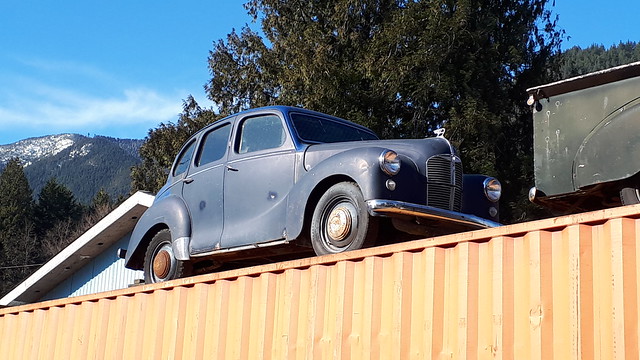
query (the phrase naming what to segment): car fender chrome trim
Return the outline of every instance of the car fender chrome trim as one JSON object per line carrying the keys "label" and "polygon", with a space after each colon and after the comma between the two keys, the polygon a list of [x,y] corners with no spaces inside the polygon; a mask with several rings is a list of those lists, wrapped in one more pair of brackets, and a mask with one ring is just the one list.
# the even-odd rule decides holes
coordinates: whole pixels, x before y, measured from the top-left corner
{"label": "car fender chrome trim", "polygon": [[393,216],[394,214],[403,215],[407,215],[436,220],[440,220],[469,226],[476,229],[489,228],[502,226],[502,224],[473,215],[417,204],[398,201],[373,199],[366,201],[369,213],[374,216],[385,215]]}
{"label": "car fender chrome trim", "polygon": [[186,261],[190,259],[189,250],[190,237],[182,237],[175,239],[172,243],[172,247],[174,255],[176,259],[182,261]]}

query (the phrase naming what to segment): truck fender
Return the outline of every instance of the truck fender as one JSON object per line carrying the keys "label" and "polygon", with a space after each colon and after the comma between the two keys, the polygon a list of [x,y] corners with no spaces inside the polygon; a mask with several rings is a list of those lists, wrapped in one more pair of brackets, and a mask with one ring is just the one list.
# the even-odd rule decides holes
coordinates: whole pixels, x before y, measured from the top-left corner
{"label": "truck fender", "polygon": [[379,147],[359,148],[338,153],[320,162],[309,171],[305,173],[292,189],[289,195],[286,220],[287,239],[292,240],[301,236],[307,216],[311,216],[317,201],[324,192],[333,184],[344,181],[352,181],[357,183],[363,193],[365,200],[378,197],[377,190],[373,185],[378,177],[384,176],[378,163],[378,157],[385,148]]}
{"label": "truck fender", "polygon": [[144,255],[146,251],[147,246],[155,234],[161,229],[166,228],[170,230],[175,254],[180,257],[179,260],[188,260],[188,249],[191,233],[191,223],[188,210],[183,200],[176,196],[168,196],[163,198],[157,199],[153,206],[146,210],[137,223],[131,235],[125,259],[125,267],[138,270],[143,268]]}
{"label": "truck fender", "polygon": [[625,179],[637,174],[640,170],[640,159],[637,155],[640,151],[640,140],[637,135],[638,125],[640,118],[640,98],[636,98],[618,109],[602,120],[589,134],[584,140],[578,150],[573,163],[573,180],[575,190],[600,183]]}

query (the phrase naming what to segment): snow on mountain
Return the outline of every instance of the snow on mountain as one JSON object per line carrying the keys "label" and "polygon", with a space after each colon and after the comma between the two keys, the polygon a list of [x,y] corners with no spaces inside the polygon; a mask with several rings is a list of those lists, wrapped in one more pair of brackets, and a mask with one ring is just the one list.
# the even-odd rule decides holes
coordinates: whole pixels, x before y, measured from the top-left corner
{"label": "snow on mountain", "polygon": [[130,190],[131,180],[129,176],[132,167],[140,162],[138,151],[144,140],[120,139],[101,136],[88,137],[76,134],[61,134],[27,139],[6,145],[0,145],[0,172],[9,160],[16,157],[20,159],[24,167],[25,174],[35,195],[39,192],[49,179],[54,178],[62,184],[68,187],[81,202],[87,204],[98,191],[103,189],[113,196],[126,195]]}
{"label": "snow on mountain", "polygon": [[35,160],[41,159],[46,157],[53,156],[70,147],[74,144],[77,135],[69,134],[61,134],[42,137],[25,139],[8,145],[0,145],[0,164],[7,163],[11,158],[18,157],[24,162],[25,166],[29,165]]}

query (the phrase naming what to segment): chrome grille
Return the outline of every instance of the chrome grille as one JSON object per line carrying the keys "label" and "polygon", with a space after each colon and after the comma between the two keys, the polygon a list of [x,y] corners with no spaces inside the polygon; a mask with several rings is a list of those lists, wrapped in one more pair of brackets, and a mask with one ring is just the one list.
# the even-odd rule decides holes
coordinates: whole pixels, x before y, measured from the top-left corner
{"label": "chrome grille", "polygon": [[461,161],[458,157],[450,155],[437,155],[427,159],[427,205],[447,210],[460,211],[461,207],[462,190],[463,174]]}

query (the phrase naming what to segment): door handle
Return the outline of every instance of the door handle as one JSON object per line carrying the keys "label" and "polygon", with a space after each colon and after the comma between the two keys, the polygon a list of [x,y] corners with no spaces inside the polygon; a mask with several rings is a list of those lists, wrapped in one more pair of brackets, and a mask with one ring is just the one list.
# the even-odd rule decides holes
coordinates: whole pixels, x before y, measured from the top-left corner
{"label": "door handle", "polygon": [[195,180],[192,178],[184,178],[183,181],[185,184],[189,184],[193,182]]}
{"label": "door handle", "polygon": [[235,172],[240,171],[238,169],[233,167],[229,165],[226,166],[226,167],[228,171],[233,171]]}

